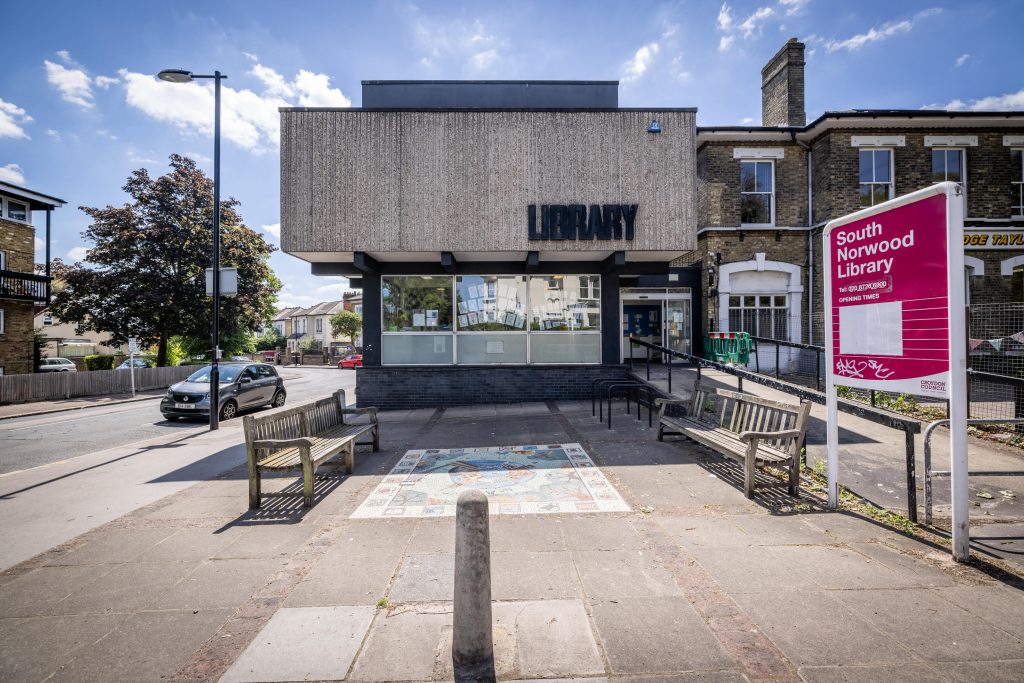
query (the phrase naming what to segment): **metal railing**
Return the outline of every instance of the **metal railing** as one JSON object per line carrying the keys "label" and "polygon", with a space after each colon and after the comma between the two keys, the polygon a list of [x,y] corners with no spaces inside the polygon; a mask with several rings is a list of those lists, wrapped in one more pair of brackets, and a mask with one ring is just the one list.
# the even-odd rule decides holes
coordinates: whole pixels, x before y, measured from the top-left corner
{"label": "metal railing", "polygon": [[[948,477],[952,473],[948,470],[932,470],[931,443],[930,438],[935,428],[939,426],[948,426],[949,419],[942,419],[930,423],[924,431],[923,442],[924,464],[925,524],[932,525],[933,498],[932,493],[932,478],[937,477]],[[1024,476],[1024,471],[1016,470],[968,470],[967,476]],[[967,420],[968,425],[977,424],[1005,424],[1024,425],[1024,419],[971,419]]]}
{"label": "metal railing", "polygon": [[[701,377],[701,369],[711,369],[735,376],[738,381],[738,391],[742,392],[744,379],[814,403],[825,405],[825,394],[820,391],[729,365],[719,363],[629,337],[630,344],[647,348],[647,379],[650,380],[650,353],[653,349],[664,357],[681,359],[687,361],[696,368],[698,381]],[[853,401],[839,399],[837,403],[838,410],[903,432],[904,437],[907,486],[908,516],[912,522],[917,522],[916,465],[915,458],[915,435],[921,432],[921,424],[918,420]],[[672,363],[667,363],[670,395],[671,393]],[[630,358],[630,370],[633,371],[633,364]]]}
{"label": "metal railing", "polygon": [[47,276],[6,270],[0,270],[0,299],[9,299],[39,303],[48,303],[47,293],[50,280]]}

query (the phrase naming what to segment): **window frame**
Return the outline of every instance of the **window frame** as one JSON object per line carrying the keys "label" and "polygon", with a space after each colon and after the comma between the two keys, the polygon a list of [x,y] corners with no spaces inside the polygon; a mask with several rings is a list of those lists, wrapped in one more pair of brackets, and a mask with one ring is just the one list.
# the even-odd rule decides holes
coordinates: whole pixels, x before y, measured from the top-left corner
{"label": "window frame", "polygon": [[[749,158],[741,158],[740,161],[740,224],[742,227],[759,228],[770,228],[775,226],[776,222],[776,184],[775,163],[775,159]],[[768,223],[744,223],[742,217],[742,204],[743,196],[748,194],[755,195],[769,194],[769,207],[770,219]],[[770,192],[756,191],[744,191],[742,185],[742,166],[746,163],[755,164],[755,170],[754,174],[755,182],[757,177],[756,164],[766,163],[770,165],[771,171],[771,185],[772,189]]]}
{"label": "window frame", "polygon": [[[1011,218],[1016,219],[1024,218],[1024,147],[1017,147],[1015,146],[1010,148],[1011,160],[1014,153],[1019,153],[1020,157],[1020,167],[1016,170],[1019,170],[1021,180],[1011,180],[1011,189],[1016,185],[1016,196],[1011,198]],[[1018,210],[1018,214],[1013,212]]]}
{"label": "window frame", "polygon": [[[393,367],[405,366],[414,367],[492,367],[503,365],[523,365],[523,363],[458,363],[458,335],[526,335],[526,365],[598,365],[602,363],[603,350],[599,341],[598,360],[593,362],[537,362],[532,359],[531,335],[592,335],[600,337],[607,321],[603,320],[600,299],[597,300],[598,322],[597,327],[583,330],[532,330],[531,282],[535,279],[553,279],[552,275],[494,273],[478,274],[432,275],[427,277],[447,277],[451,279],[452,326],[450,330],[440,330],[386,331],[384,317],[384,289],[383,282],[379,292],[381,346],[385,343],[384,338],[390,336],[445,336],[450,338],[452,346],[452,364],[412,363],[391,364],[382,362],[382,366]],[[491,331],[487,330],[458,330],[458,291],[457,278],[462,276],[487,278],[520,277],[525,278],[525,296],[524,309],[527,319],[526,327],[522,330]],[[584,275],[597,278],[597,286],[600,287],[600,273],[561,274],[564,279]],[[426,277],[421,274],[396,273],[383,276],[389,278],[412,277]],[[545,291],[552,289],[546,284]]]}
{"label": "window frame", "polygon": [[[4,196],[0,205],[0,217],[19,223],[31,224],[31,208],[28,202],[14,199]],[[10,215],[10,205],[12,202],[24,208],[25,218],[17,218]]]}
{"label": "window frame", "polygon": [[[860,209],[874,207],[878,204],[873,203],[873,192],[869,194],[872,198],[872,203],[866,206],[860,203],[861,193],[861,187],[865,185],[875,186],[876,185],[888,185],[888,195],[885,201],[891,200],[896,196],[895,185],[895,148],[888,146],[879,146],[875,147],[858,147],[858,183],[857,187],[858,205]],[[889,174],[890,180],[887,182],[879,182],[874,179],[874,172],[875,166],[874,155],[880,152],[888,152],[889,156]],[[867,182],[860,181],[860,155],[866,152],[872,154],[872,162],[871,166],[872,176],[872,180]]]}
{"label": "window frame", "polygon": [[5,309],[0,307],[0,335],[6,335],[5,324]]}
{"label": "window frame", "polygon": [[[964,213],[965,217],[968,215],[966,210],[967,194],[967,148],[954,146],[945,145],[943,146],[934,146],[930,148],[932,152],[940,151],[944,152],[955,151],[960,153],[960,158],[961,162],[959,171],[961,177],[961,181],[949,181],[955,182],[961,187],[964,206]],[[933,167],[932,174],[936,173]],[[948,170],[943,172],[948,175]]]}
{"label": "window frame", "polygon": [[[728,317],[731,321],[733,311],[739,311],[741,327],[744,318],[743,311],[754,311],[753,318],[755,330],[750,336],[785,341],[790,341],[792,333],[790,326],[790,313],[793,302],[789,291],[784,292],[729,292],[727,303]],[[765,335],[760,329],[760,313],[763,310],[771,311],[770,318],[771,335]],[[785,326],[784,335],[780,337],[775,337],[775,330],[777,329],[780,315]],[[771,303],[763,308],[760,303],[760,297],[769,297]],[[747,306],[744,301],[746,297],[754,297],[754,306]],[[776,302],[777,297],[783,297],[785,303],[780,306]],[[730,321],[729,329],[735,332],[746,331],[741,329],[734,329]],[[735,298],[739,300],[739,304],[734,306],[731,300]]]}

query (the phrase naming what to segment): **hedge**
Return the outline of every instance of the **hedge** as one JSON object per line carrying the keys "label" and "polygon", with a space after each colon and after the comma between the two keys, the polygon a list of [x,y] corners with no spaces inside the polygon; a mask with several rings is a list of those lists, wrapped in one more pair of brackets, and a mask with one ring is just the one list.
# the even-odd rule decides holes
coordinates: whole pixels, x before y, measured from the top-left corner
{"label": "hedge", "polygon": [[97,370],[108,370],[113,369],[115,357],[112,355],[88,355],[84,357],[85,368],[90,371]]}

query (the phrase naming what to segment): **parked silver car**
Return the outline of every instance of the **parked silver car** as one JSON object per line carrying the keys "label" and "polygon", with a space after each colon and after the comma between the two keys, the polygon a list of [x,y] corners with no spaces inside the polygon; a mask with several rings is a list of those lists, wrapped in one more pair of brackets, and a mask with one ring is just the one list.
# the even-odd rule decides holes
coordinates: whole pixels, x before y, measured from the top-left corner
{"label": "parked silver car", "polygon": [[[261,363],[221,363],[219,367],[219,398],[220,420],[232,419],[242,410],[267,405],[278,407],[285,405],[286,395],[283,381],[272,365]],[[171,386],[161,401],[160,408],[165,418],[172,420],[182,417],[208,417],[210,409],[210,377],[211,367],[207,365],[196,371],[184,381]]]}
{"label": "parked silver car", "polygon": [[77,372],[77,367],[71,360],[64,358],[43,358],[40,364],[37,368],[37,372]]}

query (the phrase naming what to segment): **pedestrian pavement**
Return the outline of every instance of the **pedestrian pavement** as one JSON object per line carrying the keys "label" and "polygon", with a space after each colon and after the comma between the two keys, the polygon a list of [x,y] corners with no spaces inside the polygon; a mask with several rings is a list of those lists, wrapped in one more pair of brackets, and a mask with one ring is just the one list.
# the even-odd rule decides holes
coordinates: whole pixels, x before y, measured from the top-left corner
{"label": "pedestrian pavement", "polygon": [[[839,483],[877,506],[906,515],[908,511],[905,432],[843,412],[839,412]],[[968,479],[972,547],[980,554],[1010,563],[1024,571],[1024,477],[986,476]],[[970,470],[1024,471],[1024,451],[1013,446],[969,435],[968,454]],[[812,404],[806,440],[807,460],[810,466],[826,460],[826,410],[824,405]],[[951,479],[935,477],[933,481],[933,530],[948,538],[951,525]],[[924,434],[914,436],[915,474],[919,523],[925,522]],[[936,429],[931,438],[933,469],[950,470],[949,431],[943,427]],[[696,375],[696,370],[676,368],[673,372],[673,393],[688,398]],[[796,402],[792,395],[746,380],[742,389],[752,394],[781,401]],[[737,377],[718,371],[702,370],[703,382],[733,390],[737,389]],[[651,365],[651,383],[667,393],[667,374],[661,365]],[[638,365],[636,376],[646,380],[646,370]]]}
{"label": "pedestrian pavement", "polygon": [[[743,495],[739,467],[679,438],[658,442],[646,422],[616,412],[612,430],[594,418],[588,401],[382,412],[382,451],[360,448],[352,475],[329,468],[317,476],[315,507],[301,507],[301,483],[295,475],[264,478],[264,508],[249,512],[244,462],[129,512],[0,573],[0,681],[278,681],[283,680],[450,681],[455,521],[450,517],[353,519],[349,517],[408,451],[533,444],[579,444],[630,508],[628,512],[491,516],[494,665],[500,680],[677,681],[1018,681],[1024,679],[1024,592],[1014,579],[951,561],[947,549],[915,540],[850,512],[832,512],[806,491],[798,501],[765,475],[753,501]],[[58,506],[39,515],[60,516]]]}

